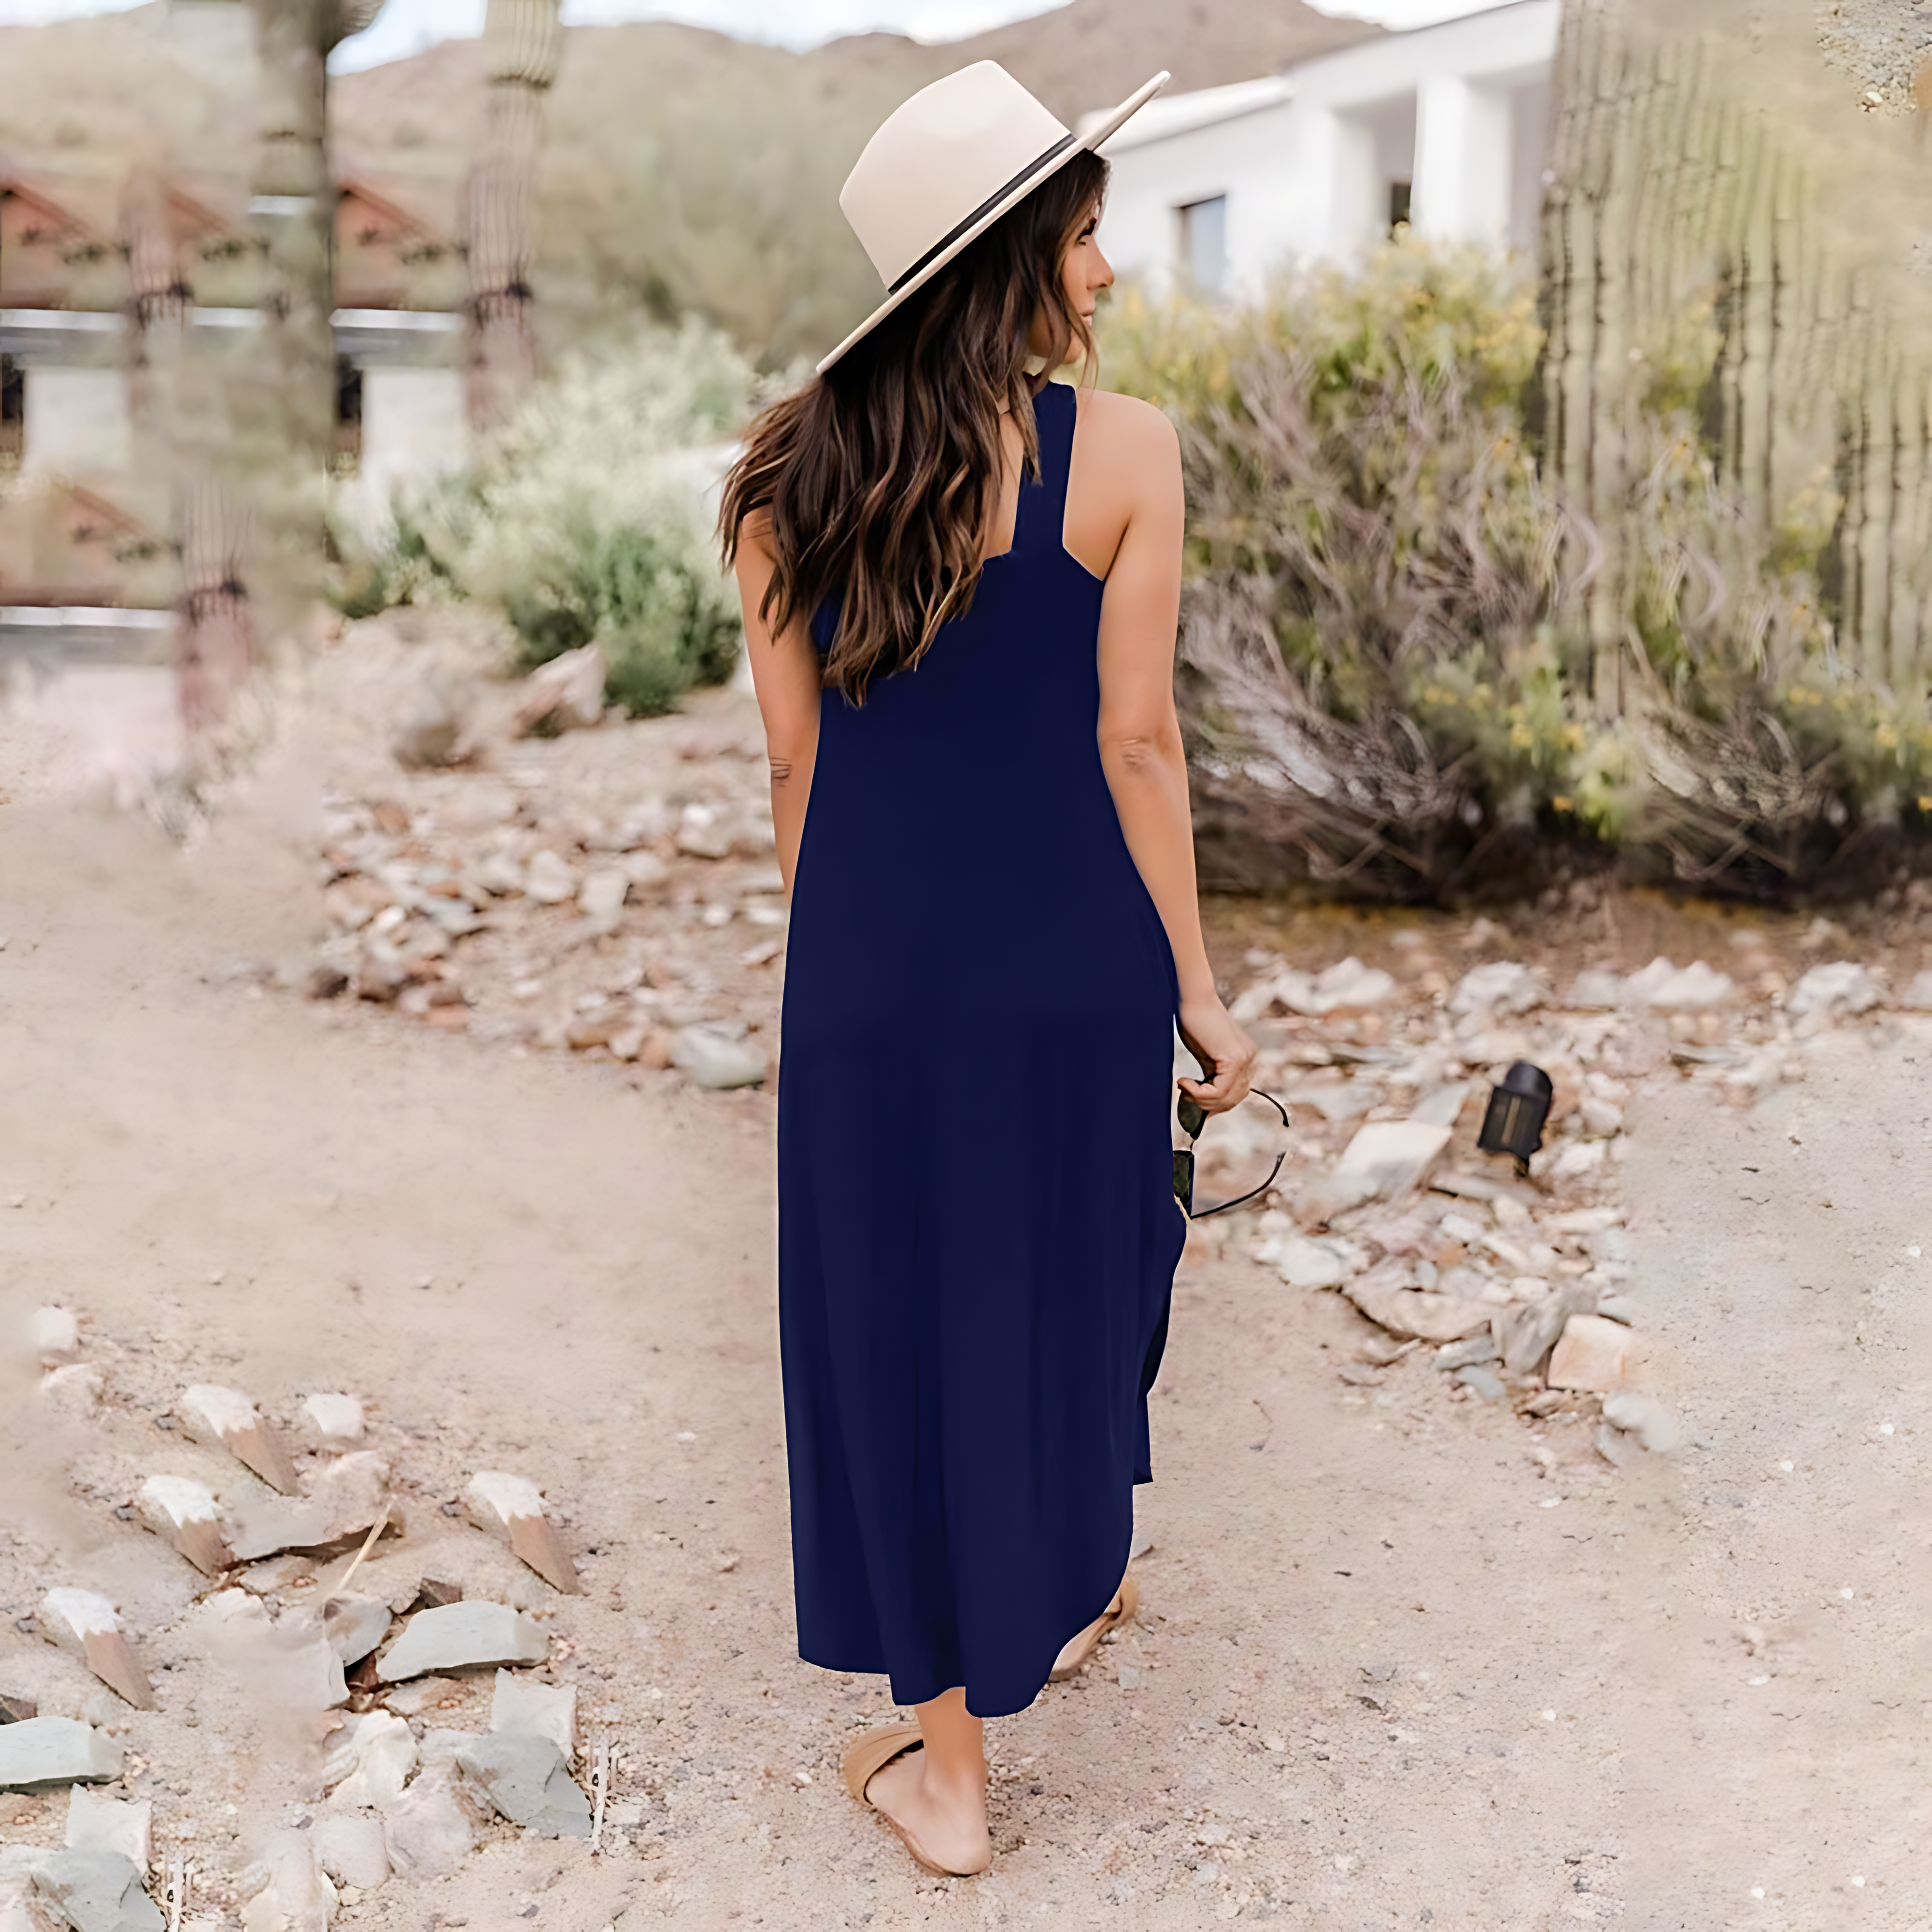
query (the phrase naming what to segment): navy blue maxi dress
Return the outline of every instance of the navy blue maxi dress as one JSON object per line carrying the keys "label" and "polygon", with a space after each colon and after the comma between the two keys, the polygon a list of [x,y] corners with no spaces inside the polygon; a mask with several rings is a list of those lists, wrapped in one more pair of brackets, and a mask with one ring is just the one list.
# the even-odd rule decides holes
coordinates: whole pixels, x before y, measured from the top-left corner
{"label": "navy blue maxi dress", "polygon": [[[970,1713],[998,1718],[1031,1704],[1064,1642],[1106,1610],[1126,1567],[1135,1484],[1152,1480],[1147,1396],[1161,1360],[1186,1220],[1172,1190],[1171,1108],[1178,976],[1166,930],[1126,843],[1097,749],[1097,636],[1103,584],[1064,550],[1062,530],[1077,398],[1066,386],[1047,384],[1035,403],[1042,476],[1022,479],[1012,549],[986,562],[970,610],[943,628],[917,666],[872,680],[862,708],[828,689],[794,886],[781,1024],[777,1126],[779,1323],[800,1656],[838,1672],[889,1673],[894,1701],[910,1706],[962,1685]],[[822,656],[836,620],[829,605],[811,626]]]}

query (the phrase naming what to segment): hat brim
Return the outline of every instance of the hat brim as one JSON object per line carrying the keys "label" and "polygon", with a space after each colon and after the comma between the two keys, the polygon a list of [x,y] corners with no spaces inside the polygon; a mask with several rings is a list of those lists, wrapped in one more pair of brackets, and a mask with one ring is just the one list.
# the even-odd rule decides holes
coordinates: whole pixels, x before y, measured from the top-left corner
{"label": "hat brim", "polygon": [[897,290],[815,367],[821,376],[869,332],[920,289],[982,232],[1081,152],[1095,151],[1166,85],[1172,75],[1165,70],[1150,79],[1100,121],[1088,134],[1045,160],[1036,172],[1028,175]]}

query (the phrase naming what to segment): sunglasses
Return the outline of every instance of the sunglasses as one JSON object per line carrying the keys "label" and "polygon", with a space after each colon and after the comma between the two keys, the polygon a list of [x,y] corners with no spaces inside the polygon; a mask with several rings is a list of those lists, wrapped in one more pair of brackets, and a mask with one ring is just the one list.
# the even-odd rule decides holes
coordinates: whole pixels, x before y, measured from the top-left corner
{"label": "sunglasses", "polygon": [[[1266,1191],[1273,1183],[1285,1159],[1286,1150],[1280,1155],[1266,1180],[1242,1196],[1210,1208],[1196,1210],[1192,1205],[1196,1158],[1192,1146],[1173,1151],[1173,1185],[1175,1195],[1189,1219],[1201,1218],[1231,1208]],[[1191,1142],[1198,1138],[1209,1115],[1192,1096],[1181,1093],[1177,1105],[1177,1123]],[[1285,1129],[1290,1125],[1288,1113],[1279,1101],[1258,1090],[1251,1089],[1250,1096],[1268,1100],[1281,1115]]]}

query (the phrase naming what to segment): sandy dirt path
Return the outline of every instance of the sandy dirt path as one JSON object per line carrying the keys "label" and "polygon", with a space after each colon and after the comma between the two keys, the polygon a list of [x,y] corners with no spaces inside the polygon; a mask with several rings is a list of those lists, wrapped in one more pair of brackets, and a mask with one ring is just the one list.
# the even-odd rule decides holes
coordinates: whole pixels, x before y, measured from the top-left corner
{"label": "sandy dirt path", "polygon": [[[841,1741],[889,1710],[884,1681],[825,1673],[794,1657],[773,1292],[772,1096],[704,1094],[640,1069],[536,1058],[252,988],[227,968],[299,943],[314,924],[294,794],[229,823],[188,862],[138,820],[13,808],[0,818],[0,1286],[9,1326],[50,1298],[85,1313],[121,1446],[44,1424],[18,1374],[8,1386],[0,1668],[44,1647],[12,1628],[52,1580],[107,1587],[156,1630],[185,1618],[200,1580],[106,1504],[142,1422],[192,1378],[238,1383],[278,1418],[320,1387],[363,1395],[408,1490],[410,1533],[382,1561],[406,1568],[474,1467],[520,1469],[553,1499],[588,1587],[581,1599],[538,1595],[559,1680],[577,1682],[586,1730],[614,1743],[618,1827],[605,1853],[497,1832],[451,1877],[390,1882],[344,1906],[338,1924],[381,1927],[1018,1925],[1176,1927],[1268,1916],[1306,1926],[1923,1927],[1932,1908],[1920,1747],[1926,1707],[1923,1295],[1915,1292],[1926,1133],[1920,1048],[1848,1046],[1809,1082],[1740,1116],[1663,1078],[1633,1108],[1632,1224],[1691,1442],[1680,1456],[1613,1471],[1576,1429],[1449,1401],[1432,1365],[1412,1357],[1370,1389],[1338,1380],[1360,1322],[1334,1295],[1297,1294],[1239,1254],[1187,1258],[1154,1413],[1155,1484],[1141,1492],[1142,1616],[1078,1678],[992,1730],[995,1865],[972,1881],[926,1876],[836,1781]],[[314,1760],[268,1730],[225,1748],[220,1690],[184,1651],[152,1712],[118,1715],[163,1839],[232,1872],[265,1828],[315,1813]],[[8,1841],[58,1836],[57,1800],[15,1798],[0,1816]],[[432,1722],[481,1727],[488,1690],[457,1685]]]}

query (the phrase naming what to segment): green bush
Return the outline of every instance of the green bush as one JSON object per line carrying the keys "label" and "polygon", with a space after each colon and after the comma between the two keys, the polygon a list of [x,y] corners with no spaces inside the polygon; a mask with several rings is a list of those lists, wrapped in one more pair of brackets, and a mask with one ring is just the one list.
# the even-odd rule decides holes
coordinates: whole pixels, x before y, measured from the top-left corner
{"label": "green bush", "polygon": [[532,666],[595,640],[606,652],[610,696],[637,716],[665,711],[692,686],[721,683],[730,676],[742,645],[736,587],[719,572],[706,497],[728,443],[764,390],[750,365],[722,334],[692,321],[678,329],[645,329],[618,352],[567,361],[480,449],[469,472],[398,497],[382,540],[372,547],[338,537],[345,559],[342,607],[356,615],[395,604],[467,596],[499,604],[518,633],[524,664]]}

